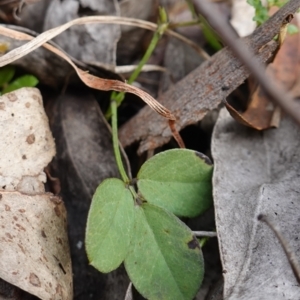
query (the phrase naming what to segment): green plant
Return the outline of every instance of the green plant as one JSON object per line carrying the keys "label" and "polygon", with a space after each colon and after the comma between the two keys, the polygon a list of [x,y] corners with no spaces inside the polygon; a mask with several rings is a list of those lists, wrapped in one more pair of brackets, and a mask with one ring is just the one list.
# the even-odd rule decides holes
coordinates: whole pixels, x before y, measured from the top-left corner
{"label": "green plant", "polygon": [[[175,216],[193,217],[203,212],[211,206],[212,202],[211,184],[212,166],[206,162],[202,155],[194,151],[185,149],[173,149],[156,155],[147,161],[140,169],[136,181],[129,180],[127,176],[122,180],[114,178],[103,181],[97,189],[93,197],[88,219],[86,235],[86,249],[91,264],[100,271],[105,273],[114,270],[124,261],[125,267],[131,280],[140,293],[145,297],[151,299],[193,299],[200,286],[204,271],[202,253],[198,242],[189,228]],[[138,186],[138,193],[134,188],[134,182]]]}
{"label": "green plant", "polygon": [[[212,205],[212,189],[211,180],[213,168],[205,156],[192,150],[182,149],[175,149],[160,153],[145,162],[138,173],[135,180],[129,179],[122,162],[119,146],[117,127],[117,107],[124,98],[124,94],[112,93],[110,110],[107,116],[111,116],[112,124],[113,147],[118,168],[122,179],[112,178],[104,180],[97,189],[92,200],[87,223],[85,244],[88,257],[90,262],[95,268],[104,273],[114,270],[123,262],[130,278],[137,290],[145,297],[149,299],[192,299],[197,292],[203,279],[204,267],[201,248],[197,239],[192,232],[177,216],[184,217],[193,217],[202,213]],[[147,51],[139,65],[139,71],[134,73],[130,78],[136,78],[143,65],[147,61],[167,26],[165,13],[160,11],[161,21]]]}
{"label": "green plant", "polygon": [[217,51],[221,49],[222,49],[222,45],[220,42],[221,39],[220,39],[218,35],[214,30],[209,24],[203,16],[196,13],[192,0],[186,0],[187,3],[193,17],[193,18],[197,19],[202,28],[203,33],[205,38],[207,42],[213,49]]}
{"label": "green plant", "polygon": [[[268,0],[267,2],[267,6],[264,6],[261,1],[262,0],[247,0],[248,4],[254,7],[255,11],[255,16],[253,17],[253,21],[257,22],[257,26],[259,26],[266,22],[269,18],[270,17],[268,12],[270,7],[277,6],[277,7],[281,7],[289,1],[287,0]],[[298,30],[297,26],[293,25],[294,24],[289,24],[287,28],[287,32],[290,34],[298,33],[299,30]]]}
{"label": "green plant", "polygon": [[0,81],[1,95],[5,94],[23,87],[33,87],[37,85],[38,84],[38,80],[35,76],[31,75],[24,75],[16,78],[12,81],[10,81],[14,78],[15,74],[15,67],[11,66],[12,65],[8,65],[1,68],[0,69]]}

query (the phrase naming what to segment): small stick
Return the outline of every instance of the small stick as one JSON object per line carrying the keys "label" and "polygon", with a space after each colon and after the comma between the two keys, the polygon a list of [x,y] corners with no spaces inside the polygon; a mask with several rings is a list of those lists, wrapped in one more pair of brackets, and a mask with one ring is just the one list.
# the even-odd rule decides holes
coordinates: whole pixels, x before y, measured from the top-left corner
{"label": "small stick", "polygon": [[217,233],[216,232],[204,231],[193,231],[193,234],[197,237],[217,237]]}
{"label": "small stick", "polygon": [[297,259],[297,257],[294,252],[291,248],[289,244],[282,235],[278,226],[269,219],[266,215],[261,214],[258,216],[258,220],[266,223],[269,227],[274,233],[278,239],[288,259],[290,265],[296,278],[298,283],[300,284],[300,268],[299,263]]}

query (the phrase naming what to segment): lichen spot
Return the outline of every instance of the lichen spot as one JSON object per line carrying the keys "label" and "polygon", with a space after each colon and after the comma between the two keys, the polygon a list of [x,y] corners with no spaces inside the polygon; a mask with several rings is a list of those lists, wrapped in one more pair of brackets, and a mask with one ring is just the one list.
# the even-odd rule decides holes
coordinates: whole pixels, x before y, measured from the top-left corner
{"label": "lichen spot", "polygon": [[0,110],[5,110],[5,103],[4,102],[0,102]]}
{"label": "lichen spot", "polygon": [[35,141],[35,135],[34,134],[30,134],[26,139],[26,142],[29,144],[33,144]]}
{"label": "lichen spot", "polygon": [[30,102],[26,102],[25,105],[26,108],[30,108],[31,105]]}
{"label": "lichen spot", "polygon": [[40,287],[41,285],[40,281],[37,275],[33,273],[30,273],[29,280],[30,283],[35,286]]}
{"label": "lichen spot", "polygon": [[22,155],[22,159],[25,160],[27,159],[26,155]]}
{"label": "lichen spot", "polygon": [[15,93],[11,93],[7,94],[7,96],[9,100],[9,101],[14,102],[18,99]]}

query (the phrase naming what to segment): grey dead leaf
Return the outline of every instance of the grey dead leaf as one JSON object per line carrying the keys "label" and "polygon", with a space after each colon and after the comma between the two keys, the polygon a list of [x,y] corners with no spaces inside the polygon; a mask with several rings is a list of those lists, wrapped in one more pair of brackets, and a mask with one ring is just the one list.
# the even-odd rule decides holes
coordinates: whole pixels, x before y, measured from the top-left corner
{"label": "grey dead leaf", "polygon": [[0,250],[0,277],[6,281],[42,299],[72,299],[72,274],[68,240],[66,230],[66,212],[62,201],[50,193],[45,193],[44,186],[46,179],[43,170],[52,159],[55,154],[55,145],[43,107],[42,97],[36,88],[24,88],[0,97],[0,133],[1,137],[0,150],[1,154],[0,161],[0,224],[1,228],[0,237],[1,241]]}
{"label": "grey dead leaf", "polygon": [[300,204],[299,200],[300,186],[300,134],[298,126],[285,116],[279,129],[265,131],[260,133],[236,123],[225,110],[222,110],[216,125],[213,136],[212,149],[215,165],[213,182],[214,186],[214,198],[217,229],[225,282],[224,289],[224,296],[228,299],[270,299],[279,300],[299,298],[300,290],[287,259],[278,241],[272,231],[264,224],[257,220],[257,216],[261,213],[269,216],[281,229],[283,235],[300,258],[300,247],[299,236],[299,218]]}
{"label": "grey dead leaf", "polygon": [[[134,55],[141,51],[142,45],[146,32],[144,29],[139,28],[131,26],[121,26],[121,37],[118,43],[117,48],[117,53],[118,61],[122,60],[121,61],[125,63],[129,63]],[[154,0],[123,0],[119,2],[120,12],[120,16],[125,17],[134,18],[142,20],[149,20],[152,15],[153,17],[154,9],[155,5]]]}
{"label": "grey dead leaf", "polygon": [[[109,69],[114,69],[116,60],[116,45],[120,35],[120,26],[118,25],[104,24],[83,24],[85,25],[70,28],[68,31],[63,33],[53,40],[69,54],[81,61],[88,63],[94,63],[101,64]],[[63,24],[69,21],[77,18],[81,16],[92,15],[117,15],[117,0],[80,0],[76,1],[72,0],[67,0],[63,1],[57,0],[53,0],[48,8],[44,24],[44,31]]]}
{"label": "grey dead leaf", "polygon": [[39,0],[24,6],[19,14],[19,19],[18,19],[14,21],[19,25],[35,31],[37,32],[41,32],[42,31],[45,18],[44,18],[49,5],[50,4],[52,0]]}
{"label": "grey dead leaf", "polygon": [[53,165],[61,181],[63,198],[68,211],[68,224],[74,279],[74,299],[83,300],[89,299],[91,294],[96,299],[110,300],[115,299],[123,299],[129,282],[128,278],[123,267],[108,274],[102,274],[89,265],[84,246],[86,221],[93,193],[103,180],[110,177],[119,177],[112,146],[111,134],[97,102],[87,89],[82,88],[77,90],[73,87],[64,94],[51,100],[52,107],[49,107],[50,123],[57,147],[57,154]]}
{"label": "grey dead leaf", "polygon": [[162,74],[161,79],[161,85],[160,87],[163,93],[169,89],[169,88],[188,74],[201,64],[205,60],[197,54],[194,49],[189,47],[181,41],[173,38],[170,38],[167,45],[164,56],[164,67],[169,71]]}

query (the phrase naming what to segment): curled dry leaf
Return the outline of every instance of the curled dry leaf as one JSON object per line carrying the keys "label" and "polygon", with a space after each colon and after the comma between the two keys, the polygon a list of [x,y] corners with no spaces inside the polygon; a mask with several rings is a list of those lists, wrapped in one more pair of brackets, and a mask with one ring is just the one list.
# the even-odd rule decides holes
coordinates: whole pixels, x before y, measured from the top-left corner
{"label": "curled dry leaf", "polygon": [[0,225],[2,229],[0,233],[1,244],[0,249],[0,277],[5,280],[42,299],[72,299],[72,275],[66,227],[66,212],[62,201],[58,198],[49,193],[45,193],[44,184],[46,177],[43,170],[55,154],[55,144],[49,128],[48,121],[44,111],[41,95],[37,89],[29,88],[24,88],[0,97],[0,117],[1,139],[0,150],[2,154],[0,158]]}
{"label": "curled dry leaf", "polygon": [[299,297],[300,289],[287,258],[281,246],[273,232],[264,224],[256,220],[259,214],[267,215],[281,228],[281,232],[299,257],[299,216],[300,204],[299,200],[300,186],[299,181],[300,171],[300,132],[296,124],[286,117],[282,120],[281,125],[278,129],[259,132],[236,123],[225,109],[221,112],[214,131],[212,143],[212,152],[214,159],[214,174],[213,179],[216,222],[220,251],[223,266],[224,286],[224,298],[229,299],[254,299],[272,299],[276,300],[295,299]]}
{"label": "curled dry leaf", "polygon": [[[12,64],[23,68],[30,74],[32,74],[36,76],[42,84],[56,88],[56,89],[67,83],[77,85],[80,81],[72,67],[69,63],[59,56],[43,47],[41,47],[13,62]],[[68,55],[71,60],[80,68],[100,77],[121,80],[121,77],[110,71],[104,68],[99,67],[93,67],[78,60]],[[24,45],[25,41],[12,38],[8,35],[6,36],[2,35],[0,39],[0,45],[5,48],[5,52],[11,51],[11,50]],[[38,33],[23,27],[12,25],[4,25],[9,29],[13,29],[28,35],[32,38],[37,36]],[[56,48],[60,48],[53,41],[48,42]]]}
{"label": "curled dry leaf", "polygon": [[[22,40],[32,40],[26,44],[15,49],[0,57],[0,67],[13,62],[19,58],[20,58],[41,46],[42,46],[63,58],[65,60],[72,66],[81,80],[88,86],[95,89],[106,91],[113,90],[121,92],[127,92],[132,93],[138,96],[154,110],[162,116],[170,120],[176,120],[173,114],[150,95],[138,88],[120,81],[100,78],[90,74],[78,68],[66,54],[52,45],[45,43],[73,25],[98,22],[100,17],[84,17],[86,18],[77,19],[56,28],[48,30],[37,37],[33,39],[30,35],[6,28],[0,26],[0,34]],[[104,18],[104,22],[108,21]]]}

